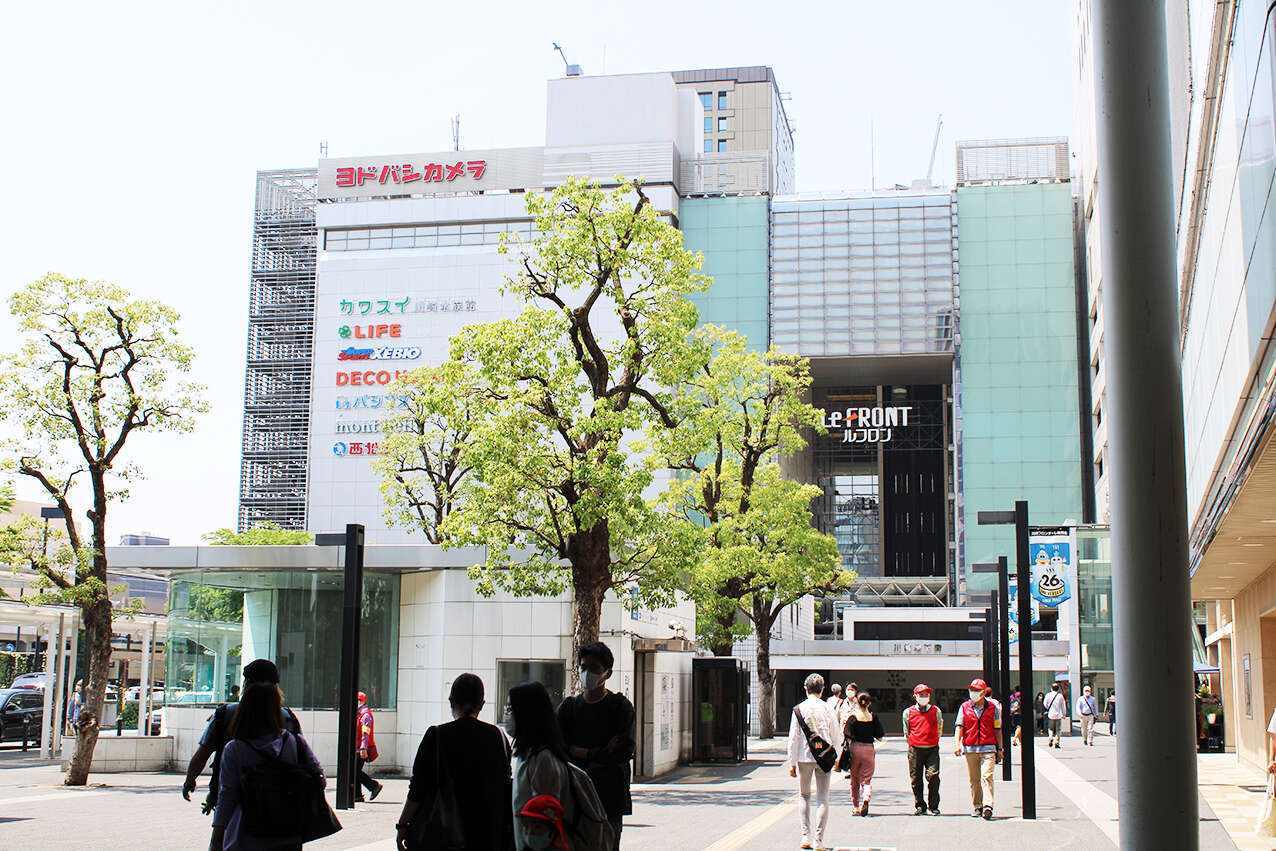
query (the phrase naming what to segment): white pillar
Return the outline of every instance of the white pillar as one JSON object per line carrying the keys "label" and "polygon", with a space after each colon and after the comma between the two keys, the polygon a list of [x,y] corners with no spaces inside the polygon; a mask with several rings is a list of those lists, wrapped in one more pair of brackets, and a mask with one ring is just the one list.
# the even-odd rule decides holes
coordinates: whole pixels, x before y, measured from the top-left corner
{"label": "white pillar", "polygon": [[155,633],[155,625],[153,621],[150,630],[143,639],[143,648],[142,669],[139,693],[137,729],[140,735],[146,735],[148,731],[148,714],[150,702],[151,662],[153,645]]}
{"label": "white pillar", "polygon": [[65,671],[67,660],[65,615],[59,615],[58,646],[59,655],[56,664],[52,721],[52,753],[54,759],[60,756],[62,732],[65,715],[65,701],[68,690],[66,686],[67,675]]}
{"label": "white pillar", "polygon": [[[43,694],[43,722],[41,726],[41,759],[50,759],[52,752],[52,715],[54,707],[54,682],[56,674],[56,661],[61,634],[61,626],[57,629],[56,634],[52,624],[45,625],[46,633],[45,686]],[[60,621],[65,615],[59,615]]]}

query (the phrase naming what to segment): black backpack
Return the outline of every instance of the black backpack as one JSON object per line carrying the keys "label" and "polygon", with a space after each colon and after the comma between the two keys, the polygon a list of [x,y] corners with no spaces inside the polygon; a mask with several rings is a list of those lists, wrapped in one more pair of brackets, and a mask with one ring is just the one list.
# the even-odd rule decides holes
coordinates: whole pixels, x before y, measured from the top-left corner
{"label": "black backpack", "polygon": [[255,837],[268,838],[282,838],[302,835],[306,824],[309,804],[317,787],[318,779],[298,764],[289,763],[282,759],[283,750],[291,737],[299,764],[301,758],[299,741],[286,731],[279,756],[253,748],[263,758],[264,762],[246,767],[241,777],[242,830]]}
{"label": "black backpack", "polygon": [[[237,706],[237,704],[222,704],[217,706],[210,720],[211,725],[216,732],[215,742],[217,742],[211,762],[211,772],[206,799],[203,809],[203,813],[210,813],[215,809],[218,801],[220,782],[220,764],[222,753],[226,744],[234,714],[229,710],[232,705]],[[285,707],[283,711],[284,716],[285,730],[298,737],[302,732],[296,717]]]}

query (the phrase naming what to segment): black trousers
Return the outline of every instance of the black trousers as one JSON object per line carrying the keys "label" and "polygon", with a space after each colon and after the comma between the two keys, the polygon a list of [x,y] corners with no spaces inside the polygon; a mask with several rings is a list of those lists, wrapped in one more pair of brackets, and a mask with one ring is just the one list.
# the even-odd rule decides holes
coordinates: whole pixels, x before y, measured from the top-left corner
{"label": "black trousers", "polygon": [[[380,785],[375,781],[364,771],[365,759],[357,757],[358,782],[362,788],[366,788],[370,793]],[[358,789],[359,799],[362,799],[362,789]]]}
{"label": "black trousers", "polygon": [[[921,747],[909,745],[908,758],[909,774],[916,807],[928,806],[931,810],[939,809],[940,764],[939,747]],[[923,782],[927,787],[928,801],[923,799]]]}

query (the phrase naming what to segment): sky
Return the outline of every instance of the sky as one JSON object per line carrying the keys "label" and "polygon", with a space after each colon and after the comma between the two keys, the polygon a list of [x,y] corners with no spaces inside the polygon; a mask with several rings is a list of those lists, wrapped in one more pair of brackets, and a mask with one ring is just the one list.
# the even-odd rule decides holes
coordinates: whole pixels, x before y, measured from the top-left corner
{"label": "sky", "polygon": [[[939,114],[944,115],[934,178],[951,186],[957,139],[1072,135],[1071,1],[1063,0],[768,2],[477,2],[444,5],[414,2],[122,2],[6,3],[0,13],[0,29],[8,36],[0,56],[0,109],[7,128],[0,136],[6,200],[0,207],[0,291],[5,297],[48,271],[115,282],[140,297],[161,299],[180,311],[182,336],[198,351],[193,378],[207,386],[212,411],[186,436],[135,434],[126,452],[147,474],[108,515],[108,540],[143,530],[193,545],[203,533],[236,523],[252,217],[256,169],[315,166],[322,143],[331,157],[451,150],[451,117],[459,114],[462,149],[543,145],[546,80],[564,74],[554,41],[589,75],[764,64],[773,67],[793,127],[799,192],[862,190],[925,177]],[[5,309],[0,312],[0,352],[13,352],[20,341]],[[17,480],[19,498],[40,499],[39,487]]]}

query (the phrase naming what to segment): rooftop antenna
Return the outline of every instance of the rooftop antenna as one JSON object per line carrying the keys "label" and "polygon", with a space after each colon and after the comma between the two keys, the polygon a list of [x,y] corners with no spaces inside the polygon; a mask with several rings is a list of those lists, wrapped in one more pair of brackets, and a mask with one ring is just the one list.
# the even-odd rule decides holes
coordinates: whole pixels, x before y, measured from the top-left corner
{"label": "rooftop antenna", "polygon": [[933,186],[932,178],[940,135],[942,127],[942,113],[938,115],[937,122],[928,169],[926,176],[926,183],[927,187]]}
{"label": "rooftop antenna", "polygon": [[451,122],[454,151],[459,151],[459,134],[460,116],[459,114],[452,117]]}
{"label": "rooftop antenna", "polygon": [[567,59],[563,50],[556,42],[553,42],[553,49],[559,53],[565,63],[566,71],[566,76],[581,76],[582,73],[580,65],[570,63]]}
{"label": "rooftop antenna", "polygon": [[328,153],[328,143],[325,141],[321,141],[319,145],[319,151],[321,157],[326,157]]}

